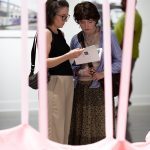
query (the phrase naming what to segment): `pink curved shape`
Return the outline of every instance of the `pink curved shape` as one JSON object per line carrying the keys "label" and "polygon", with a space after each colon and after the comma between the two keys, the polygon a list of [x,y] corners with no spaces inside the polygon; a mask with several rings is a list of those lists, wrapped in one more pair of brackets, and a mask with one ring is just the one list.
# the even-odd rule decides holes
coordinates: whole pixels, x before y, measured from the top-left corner
{"label": "pink curved shape", "polygon": [[61,144],[51,141],[46,138],[43,138],[40,133],[31,127],[32,126],[27,125],[23,124],[25,125],[20,125],[16,127],[9,129],[5,129],[7,130],[0,131],[0,150],[80,150],[78,149],[83,150],[149,150],[150,148],[150,143],[147,142],[132,144],[126,141],[121,141],[114,139],[110,139],[108,138],[100,141],[93,144],[78,146],[65,145]]}
{"label": "pink curved shape", "polygon": [[45,25],[45,2],[44,4],[43,0],[38,0],[38,34],[38,42],[39,58],[39,126],[40,132],[43,137],[48,137],[48,124],[47,117],[48,119],[47,108],[47,74],[47,68],[46,61],[47,55],[46,48],[46,44]]}
{"label": "pink curved shape", "polygon": [[27,62],[27,58],[28,40],[27,42],[28,38],[28,15],[27,2],[26,0],[22,0],[21,3],[21,38],[22,54],[21,52],[22,56],[22,65],[21,70],[22,68],[21,76],[22,74],[21,83],[21,123],[23,124],[27,124],[29,119],[28,110],[28,94],[27,89],[28,85],[27,81],[28,81]]}
{"label": "pink curved shape", "polygon": [[117,138],[120,140],[125,140],[126,127],[127,117],[128,100],[129,90],[130,71],[131,67],[131,58],[132,52],[133,34],[134,25],[135,9],[135,0],[130,0],[132,1],[127,0],[127,4],[126,15],[124,37],[123,50],[122,63],[121,78],[121,82],[119,96],[119,105],[118,114],[117,131]]}
{"label": "pink curved shape", "polygon": [[146,136],[145,138],[146,142],[150,142],[150,131],[149,131]]}
{"label": "pink curved shape", "polygon": [[105,83],[105,91],[108,91],[106,92],[105,93],[105,122],[106,137],[108,137],[112,138],[113,136],[113,116],[112,109],[113,111],[112,105],[113,107],[112,100],[112,78],[111,73],[112,75],[111,69],[112,71],[111,64],[111,39],[110,34],[111,36],[110,29],[110,9],[109,4],[107,0],[105,0],[103,3],[102,7],[103,13],[103,29],[104,35],[103,33],[104,39],[104,69],[105,79],[104,77]]}
{"label": "pink curved shape", "polygon": [[[22,125],[0,131],[0,150],[80,150],[137,150],[150,150],[150,141],[146,142],[130,143],[125,140],[124,135],[125,130],[126,118],[121,124],[122,118],[121,120],[122,115],[119,115],[117,140],[112,138],[112,129],[109,130],[108,126],[106,127],[107,133],[107,138],[95,143],[87,145],[77,146],[65,145],[54,142],[47,139],[47,99],[46,94],[47,96],[46,89],[46,52],[42,50],[45,49],[45,44],[46,43],[42,42],[38,45],[40,50],[39,54],[40,58],[39,62],[40,64],[40,74],[39,78],[40,80],[39,85],[40,89],[39,93],[40,99],[40,122],[39,120],[40,128],[40,133],[28,125],[28,108],[26,96],[27,96],[26,87],[22,86],[25,90],[25,94],[23,94],[22,105]],[[129,71],[130,67],[126,70],[127,66],[124,66],[123,62],[123,73],[128,70],[127,77],[125,81],[123,76],[121,79],[121,90],[120,101],[123,100],[119,105],[119,114],[123,114],[126,115],[126,108],[128,89],[128,85],[126,80],[128,81]],[[45,16],[44,11],[44,3],[42,0],[38,0],[40,13],[38,16],[38,25],[39,41],[45,41],[45,36],[43,30],[45,26],[42,22],[46,22],[42,19]],[[128,48],[131,49],[132,39],[126,36],[130,35],[133,29],[130,25],[130,28],[126,28],[125,33],[126,31],[125,41],[124,45],[128,44],[127,48],[124,46],[124,49]],[[104,28],[105,36],[105,44],[108,42],[110,45],[110,29],[108,20],[107,19],[105,24],[106,28]],[[133,15],[132,13],[134,0],[130,1],[130,8],[128,2],[128,6],[127,4],[128,9],[127,13],[131,15],[131,17],[128,21],[133,24]],[[26,35],[27,26],[26,24],[22,25],[23,29],[22,37],[24,42],[21,44],[25,47],[27,34]],[[108,8],[108,1],[105,0],[103,5],[104,7],[104,11],[105,15],[104,16],[109,18]],[[127,58],[129,67],[130,65],[130,54],[123,53],[124,62]],[[22,11],[25,7],[24,13],[26,13],[26,0],[22,0]],[[109,49],[106,53],[106,57],[110,58],[110,47],[104,46]],[[106,114],[112,115],[111,111],[107,109],[112,107],[107,106]],[[107,123],[111,122],[110,123],[110,127],[112,128],[112,120],[106,119]],[[27,84],[25,75],[23,75],[23,82],[25,82],[25,86]],[[110,90],[107,97],[112,98],[112,94]],[[111,75],[108,69],[106,72],[108,77]],[[111,79],[106,84],[107,88],[110,85]],[[107,62],[110,70],[110,65],[110,60]],[[123,88],[125,88],[127,92],[123,93]],[[108,98],[107,105],[111,105]],[[122,97],[125,96],[125,99]],[[129,39],[130,41],[126,40]],[[108,33],[105,32],[108,31]]]}

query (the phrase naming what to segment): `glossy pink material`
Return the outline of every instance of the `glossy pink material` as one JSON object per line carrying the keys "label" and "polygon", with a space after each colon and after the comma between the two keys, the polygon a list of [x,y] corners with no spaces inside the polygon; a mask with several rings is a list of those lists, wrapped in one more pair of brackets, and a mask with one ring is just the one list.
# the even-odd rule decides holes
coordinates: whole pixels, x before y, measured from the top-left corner
{"label": "glossy pink material", "polygon": [[136,143],[132,144],[126,141],[118,141],[114,139],[105,139],[93,144],[86,145],[80,146],[73,146],[60,144],[52,141],[50,141],[46,138],[43,138],[40,133],[28,125],[22,125],[9,129],[4,130],[0,132],[0,150],[149,150],[150,148],[150,143],[146,142]]}
{"label": "glossy pink material", "polygon": [[[129,76],[130,72],[129,71],[131,67],[127,68],[127,65],[124,65],[125,61],[129,63],[128,65],[130,66],[131,52],[125,50],[131,50],[132,41],[133,21],[134,11],[133,13],[135,0],[130,1],[130,6],[128,2],[128,7],[127,11],[128,15],[126,24],[131,24],[130,28],[126,27],[125,34],[124,50],[123,57],[123,68],[122,73],[126,72],[127,79],[122,75],[121,82],[121,91],[120,89],[121,94],[119,98],[120,101],[124,101],[119,103],[119,113],[124,115],[119,115],[117,139],[112,139],[112,120],[111,118],[113,112],[107,109],[112,107],[107,105],[112,105],[110,101],[112,97],[112,92],[109,90],[106,100],[106,117],[110,117],[106,119],[106,138],[96,143],[80,146],[75,146],[65,145],[54,142],[47,139],[47,99],[46,94],[47,96],[46,89],[46,64],[45,59],[46,61],[45,42],[45,37],[43,29],[45,27],[43,18],[45,17],[44,10],[44,1],[38,0],[39,8],[38,22],[39,40],[44,42],[39,42],[39,54],[40,58],[39,63],[40,71],[40,75],[39,79],[40,79],[39,85],[40,89],[39,91],[40,101],[40,109],[39,113],[40,115],[39,119],[40,129],[40,133],[31,127],[28,123],[28,107],[26,85],[27,87],[26,75],[23,75],[23,80],[25,86],[21,86],[25,89],[25,94],[22,94],[22,124],[12,128],[0,131],[0,150],[150,150],[150,141],[149,139],[150,135],[148,134],[146,138],[147,142],[130,143],[126,141],[124,136],[125,130],[126,125],[127,103]],[[108,2],[109,1],[105,0],[103,4],[104,19],[104,44],[104,48],[106,52],[105,56],[108,61],[105,62],[111,70],[110,59],[110,34],[109,11],[109,7]],[[24,47],[27,42],[27,27],[26,22],[23,26],[22,33],[23,42],[22,45],[23,52],[25,49]],[[26,0],[22,0],[22,9],[26,14]],[[112,71],[108,70],[105,72],[106,77],[109,78]],[[111,87],[111,79],[106,83],[106,87]],[[24,14],[24,21],[27,21],[26,15]],[[125,117],[125,121],[120,117]],[[23,73],[27,74],[25,72],[23,68]],[[24,67],[25,62],[24,61],[23,66]],[[110,130],[109,127],[109,122],[110,124]],[[130,54],[125,54],[129,52]]]}
{"label": "glossy pink material", "polygon": [[148,142],[150,142],[150,131],[149,131],[146,136],[145,140]]}
{"label": "glossy pink material", "polygon": [[21,42],[22,50],[21,48],[22,60],[21,58],[22,62],[21,67],[22,70],[21,74],[22,72],[21,76],[22,74],[21,83],[21,123],[23,124],[27,124],[29,119],[28,110],[29,106],[28,105],[28,91],[27,89],[28,85],[27,81],[28,81],[27,62],[28,59],[27,58],[28,55],[27,54],[28,50],[27,52],[28,46],[28,10],[27,5],[28,1],[26,0],[22,0],[21,3]]}
{"label": "glossy pink material", "polygon": [[135,0],[130,0],[132,1],[127,0],[126,18],[125,23],[125,30],[123,48],[122,64],[121,77],[121,83],[119,97],[119,105],[118,114],[117,131],[117,138],[120,140],[125,140],[126,127],[127,117],[128,100],[129,90],[130,73],[131,65],[132,48],[133,38],[134,21],[135,11]]}
{"label": "glossy pink material", "polygon": [[104,69],[105,79],[104,77],[105,83],[105,91],[108,91],[106,92],[105,93],[105,120],[106,124],[105,125],[106,137],[112,138],[113,136],[113,120],[112,105],[113,107],[112,100],[112,74],[111,69],[112,71],[111,64],[111,39],[110,34],[111,36],[110,29],[110,11],[109,4],[107,0],[105,0],[102,6],[103,14],[103,28],[104,48]]}
{"label": "glossy pink material", "polygon": [[46,44],[45,25],[45,2],[44,4],[43,0],[38,0],[38,34],[38,42],[39,58],[39,126],[40,132],[43,137],[48,137],[48,130],[47,115],[48,117],[47,110],[47,76],[47,71],[46,58],[47,54],[46,49]]}

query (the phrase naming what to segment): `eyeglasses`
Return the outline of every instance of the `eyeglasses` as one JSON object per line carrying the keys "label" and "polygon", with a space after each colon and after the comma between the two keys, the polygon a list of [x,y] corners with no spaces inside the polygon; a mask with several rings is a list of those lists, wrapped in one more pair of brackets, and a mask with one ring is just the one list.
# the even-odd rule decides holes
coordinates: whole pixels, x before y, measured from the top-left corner
{"label": "eyeglasses", "polygon": [[66,15],[62,15],[56,14],[56,15],[61,17],[63,21],[67,21],[69,19],[70,15],[64,16]]}

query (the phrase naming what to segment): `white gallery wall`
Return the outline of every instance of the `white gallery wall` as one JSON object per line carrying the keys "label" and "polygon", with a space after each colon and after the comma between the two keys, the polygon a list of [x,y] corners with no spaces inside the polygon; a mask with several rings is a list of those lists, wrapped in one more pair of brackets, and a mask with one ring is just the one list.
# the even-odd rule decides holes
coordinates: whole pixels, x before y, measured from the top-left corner
{"label": "white gallery wall", "polygon": [[[20,35],[17,31],[13,31],[7,32],[0,31],[0,87],[0,111],[19,110],[20,110],[20,106],[21,96],[20,92],[21,90],[21,61],[22,63],[21,56],[21,42]],[[133,79],[134,89],[132,95],[132,100],[133,104],[150,104],[150,86],[149,82],[150,72],[150,64],[149,60],[150,56],[150,42],[149,38],[150,28],[149,14],[148,11],[150,8],[150,1],[148,0],[138,0],[137,8],[139,11],[142,17],[143,21],[143,29],[141,41],[140,46],[140,57],[137,62],[133,73]],[[66,40],[67,40],[68,44],[70,43],[71,37],[79,31],[80,31],[79,25],[77,25],[74,21],[72,16],[73,14],[73,8],[75,4],[80,1],[67,0],[70,4],[70,12],[71,17],[67,23],[65,25],[62,30],[64,31]],[[28,102],[29,100],[30,108],[31,110],[39,108],[38,107],[38,91],[33,90],[29,88],[29,97]],[[28,45],[28,59],[27,66],[29,72],[30,70],[30,51],[32,46],[33,36],[35,32],[36,31],[33,31],[29,33]]]}
{"label": "white gallery wall", "polygon": [[149,41],[150,25],[149,17],[148,13],[150,8],[150,1],[148,0],[138,0],[138,3],[137,8],[139,11],[142,17],[143,23],[143,28],[141,40],[140,45],[140,56],[138,60],[137,61],[134,72],[133,72],[134,90],[132,96],[133,102],[135,102],[137,104],[150,104],[150,86],[149,82],[150,72],[150,64],[149,60],[150,52],[150,39]]}

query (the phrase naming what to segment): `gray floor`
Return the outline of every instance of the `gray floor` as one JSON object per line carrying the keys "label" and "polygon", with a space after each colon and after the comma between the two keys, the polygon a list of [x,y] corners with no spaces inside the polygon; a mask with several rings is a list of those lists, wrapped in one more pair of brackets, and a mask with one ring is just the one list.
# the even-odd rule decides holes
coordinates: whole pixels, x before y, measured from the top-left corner
{"label": "gray floor", "polygon": [[[144,141],[146,135],[150,129],[150,106],[130,106],[129,109],[128,115],[127,132],[127,140],[131,142],[135,142]],[[20,113],[18,112],[0,112],[0,130],[10,128],[20,124]],[[34,128],[38,130],[38,115],[37,111],[31,111],[29,117],[30,115],[30,125],[34,127]]]}
{"label": "gray floor", "polygon": [[[0,130],[9,128],[14,127],[18,125],[20,125],[21,121],[21,116],[20,112],[10,111],[12,112],[7,111],[9,112],[0,112]],[[38,130],[38,115],[37,111],[31,111],[29,114],[29,124],[34,128]]]}
{"label": "gray floor", "polygon": [[146,105],[144,106],[130,106],[129,109],[128,117],[127,130],[127,138],[129,141],[136,142],[145,141],[145,137],[148,132],[149,130],[150,132],[150,106]]}

